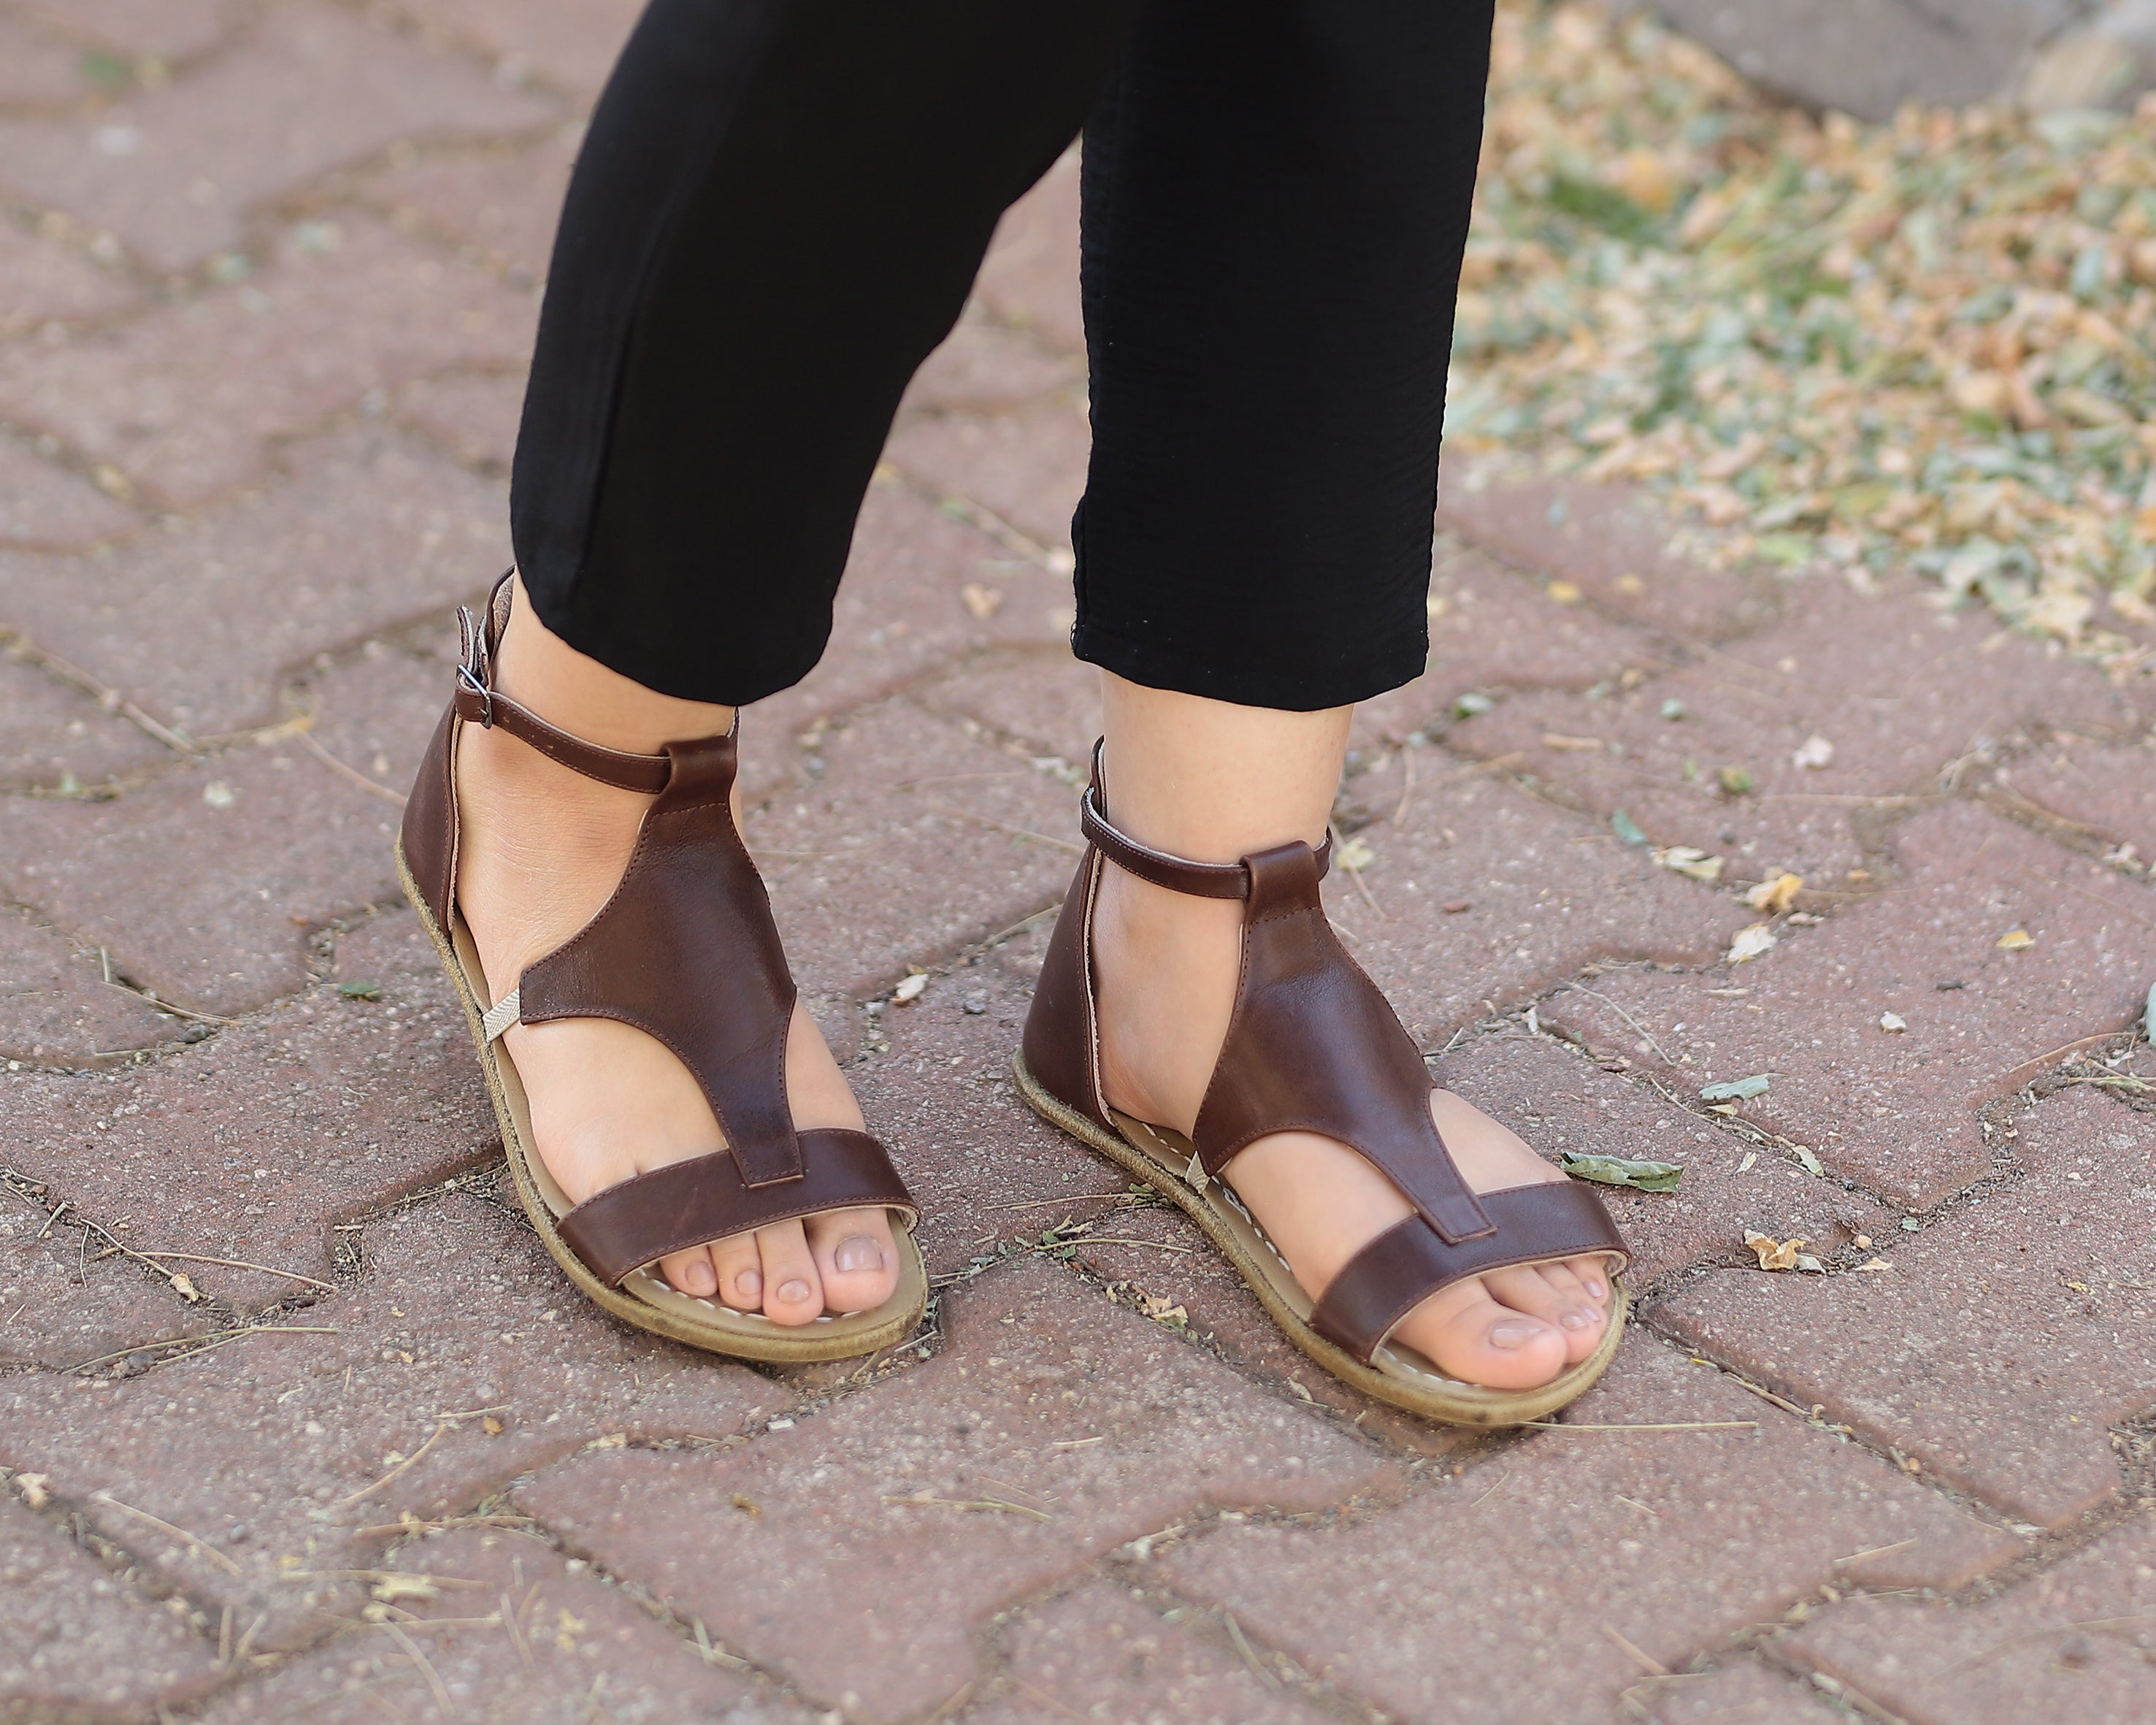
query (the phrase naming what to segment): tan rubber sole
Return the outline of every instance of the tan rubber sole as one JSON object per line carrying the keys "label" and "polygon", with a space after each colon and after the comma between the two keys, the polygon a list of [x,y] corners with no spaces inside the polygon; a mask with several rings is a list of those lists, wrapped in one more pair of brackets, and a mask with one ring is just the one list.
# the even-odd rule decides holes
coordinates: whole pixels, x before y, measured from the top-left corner
{"label": "tan rubber sole", "polygon": [[402,887],[433,942],[467,1018],[502,1136],[506,1159],[526,1213],[552,1256],[578,1290],[598,1305],[634,1327],[711,1352],[763,1362],[788,1364],[852,1358],[895,1345],[915,1331],[925,1312],[928,1290],[927,1269],[908,1227],[893,1229],[901,1259],[898,1282],[891,1297],[870,1312],[825,1316],[801,1326],[782,1326],[760,1314],[746,1313],[675,1290],[649,1270],[639,1270],[618,1290],[598,1280],[563,1242],[555,1224],[569,1203],[528,1146],[531,1138],[528,1107],[511,1059],[485,1035],[480,1019],[489,1002],[480,1001],[471,978],[480,969],[464,930],[445,931],[431,913],[410,873],[399,837],[394,852]]}
{"label": "tan rubber sole", "polygon": [[1502,1428],[1543,1419],[1573,1400],[1599,1379],[1615,1354],[1626,1322],[1630,1303],[1620,1279],[1613,1277],[1611,1318],[1594,1352],[1546,1385],[1520,1392],[1496,1389],[1448,1378],[1410,1350],[1387,1344],[1368,1367],[1321,1336],[1308,1322],[1312,1302],[1251,1218],[1238,1205],[1214,1201],[1212,1193],[1228,1190],[1215,1179],[1199,1190],[1184,1177],[1195,1153],[1188,1142],[1118,1115],[1122,1133],[1111,1134],[1052,1094],[1031,1074],[1021,1052],[1014,1056],[1014,1074],[1021,1095],[1041,1118],[1093,1149],[1183,1211],[1226,1256],[1262,1305],[1294,1344],[1326,1371],[1366,1395],[1434,1421],[1462,1426]]}

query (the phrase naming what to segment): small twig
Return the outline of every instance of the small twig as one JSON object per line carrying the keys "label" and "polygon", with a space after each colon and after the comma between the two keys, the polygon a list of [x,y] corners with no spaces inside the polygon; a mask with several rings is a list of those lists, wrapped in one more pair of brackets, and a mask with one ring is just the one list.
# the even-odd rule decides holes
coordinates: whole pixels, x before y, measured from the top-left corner
{"label": "small twig", "polygon": [[1605,1624],[1602,1632],[1619,1648],[1638,1662],[1652,1677],[1666,1677],[1671,1675],[1666,1666],[1646,1653],[1612,1626]]}
{"label": "small twig", "polygon": [[69,1373],[78,1372],[134,1354],[168,1348],[182,1350],[172,1355],[172,1359],[184,1358],[247,1336],[277,1333],[315,1334],[341,1334],[335,1326],[255,1326],[199,1336],[182,1336],[134,1346],[61,1369]]}
{"label": "small twig", "polygon": [[137,1517],[185,1542],[204,1554],[235,1578],[241,1574],[240,1568],[231,1558],[191,1532],[148,1512],[123,1502],[104,1491],[92,1493],[92,1501],[106,1505]]}
{"label": "small twig", "polygon": [[961,809],[923,798],[923,806],[952,817],[976,821],[1013,836],[1065,851],[1073,854],[1083,854],[1087,847],[1076,842],[1047,836],[973,811]]}
{"label": "small twig", "polygon": [[1478,1507],[1492,1496],[1509,1480],[1510,1473],[1509,1468],[1496,1482],[1471,1504],[1467,1506],[1470,1511]]}
{"label": "small twig", "polygon": [[1837,1565],[1852,1563],[1868,1558],[1904,1550],[1919,1543],[1919,1538],[1913,1537],[1895,1543],[1867,1549],[1834,1559],[1834,1563]]}
{"label": "small twig", "polygon": [[192,757],[201,752],[198,744],[183,734],[163,725],[111,686],[13,631],[0,631],[0,641],[6,641],[11,656],[25,660],[88,694],[106,710],[118,713],[164,745],[181,754]]}
{"label": "small twig", "polygon": [[375,780],[339,759],[325,747],[308,731],[300,731],[296,737],[300,744],[338,774],[366,790],[402,807],[408,801],[405,796]]}
{"label": "small twig", "polygon": [[243,1020],[192,1011],[162,999],[153,998],[141,990],[115,980],[108,973],[101,979],[105,986],[111,986],[150,1005],[158,1012],[192,1021],[231,1027],[242,1023]]}
{"label": "small twig", "polygon": [[2115,1038],[2131,1032],[2115,1030],[2084,1038],[2032,1058],[2009,1068],[2000,1077],[2008,1078],[2028,1067],[2042,1064],[2061,1055],[2083,1047]]}
{"label": "small twig", "polygon": [[381,1625],[398,1641],[424,1677],[444,1718],[453,1717],[453,1705],[449,1696],[439,1675],[419,1648],[400,1627],[393,1622],[384,1621]]}
{"label": "small twig", "polygon": [[1049,1514],[1029,1506],[993,1499],[952,1500],[927,1496],[886,1496],[882,1501],[887,1504],[900,1506],[944,1506],[972,1511],[999,1511],[1017,1513],[1045,1522],[1054,1518]]}
{"label": "small twig", "polygon": [[1279,1677],[1261,1665],[1234,1614],[1224,1610],[1223,1616],[1230,1640],[1245,1663],[1265,1686],[1276,1690],[1282,1687]]}
{"label": "small twig", "polygon": [[1531,1419],[1522,1424],[1538,1429],[1563,1431],[1632,1432],[1668,1432],[1758,1429],[1758,1421],[1691,1422],[1658,1424],[1616,1424],[1566,1423]]}
{"label": "small twig", "polygon": [[438,1421],[434,1432],[418,1450],[391,1469],[389,1472],[372,1484],[340,1501],[334,1507],[342,1508],[365,1498],[388,1484],[415,1465],[428,1454],[439,1439],[451,1427],[446,1421]]}
{"label": "small twig", "polygon": [[1650,1032],[1622,1005],[1610,998],[1576,982],[1568,981],[1563,986],[1601,1002],[1615,1012],[1645,1039],[1661,1059],[1673,1066],[1678,1063],[1661,1046]]}
{"label": "small twig", "polygon": [[150,1264],[152,1268],[159,1267],[154,1260],[172,1259],[250,1270],[295,1280],[328,1291],[334,1291],[334,1284],[253,1262],[179,1252],[135,1250],[116,1241],[90,1261],[97,1262],[118,1252]]}
{"label": "small twig", "polygon": [[[1079,1235],[1063,1244],[1072,1245],[1122,1244],[1127,1246],[1147,1247],[1189,1255],[1197,1255],[1194,1249],[1167,1243],[1145,1240],[1134,1238]],[[1036,1250],[1055,1249],[1052,1248],[1036,1248]]]}
{"label": "small twig", "polygon": [[1396,827],[1401,824],[1416,785],[1414,758],[1414,751],[1412,746],[1404,745],[1399,753],[1403,765],[1403,790],[1389,823]]}

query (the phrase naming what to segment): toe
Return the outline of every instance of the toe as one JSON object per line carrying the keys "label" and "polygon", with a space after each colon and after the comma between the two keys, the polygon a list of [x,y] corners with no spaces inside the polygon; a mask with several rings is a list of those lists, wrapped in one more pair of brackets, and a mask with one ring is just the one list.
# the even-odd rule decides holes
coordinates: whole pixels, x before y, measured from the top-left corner
{"label": "toe", "polygon": [[720,1285],[709,1249],[699,1246],[683,1252],[670,1254],[659,1261],[659,1270],[667,1283],[682,1293],[703,1299],[712,1296]]}
{"label": "toe", "polygon": [[762,1261],[755,1234],[746,1233],[716,1242],[706,1249],[716,1272],[720,1299],[736,1310],[753,1312],[762,1308],[764,1282]]}
{"label": "toe", "polygon": [[806,1325],[824,1312],[824,1302],[818,1269],[800,1222],[788,1222],[757,1230],[755,1236],[762,1279],[762,1310],[774,1322],[788,1326]]}
{"label": "toe", "polygon": [[810,1218],[806,1225],[807,1239],[819,1272],[826,1306],[834,1312],[846,1313],[872,1310],[891,1296],[897,1280],[897,1255],[888,1211],[880,1208],[841,1210]]}
{"label": "toe", "polygon": [[1587,1357],[1600,1338],[1607,1317],[1602,1307],[1589,1297],[1578,1278],[1563,1263],[1553,1263],[1509,1268],[1488,1274],[1482,1280],[1492,1298],[1503,1305],[1538,1318],[1556,1328],[1563,1336],[1568,1362]]}
{"label": "toe", "polygon": [[1609,1259],[1598,1255],[1580,1257],[1565,1260],[1565,1265],[1578,1280],[1588,1296],[1599,1305],[1608,1305],[1610,1294],[1609,1276]]}
{"label": "toe", "polygon": [[1568,1351],[1564,1332],[1548,1321],[1494,1299],[1479,1279],[1453,1285],[1427,1299],[1399,1325],[1395,1336],[1454,1377],[1499,1389],[1532,1389],[1553,1380],[1566,1368]]}

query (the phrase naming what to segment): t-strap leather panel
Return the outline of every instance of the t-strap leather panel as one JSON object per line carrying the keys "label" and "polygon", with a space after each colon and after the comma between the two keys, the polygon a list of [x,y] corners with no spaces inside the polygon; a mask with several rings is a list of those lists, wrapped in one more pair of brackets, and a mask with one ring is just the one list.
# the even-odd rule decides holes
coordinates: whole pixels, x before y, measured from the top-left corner
{"label": "t-strap leather panel", "polygon": [[615,1287],[632,1272],[675,1252],[784,1221],[845,1208],[891,1207],[912,1218],[914,1202],[878,1141],[865,1133],[843,1129],[809,1129],[799,1134],[807,1172],[799,1181],[754,1187],[745,1184],[734,1160],[721,1151],[636,1175],[587,1199],[559,1220],[557,1232],[582,1262],[603,1282]]}
{"label": "t-strap leather panel", "polygon": [[1395,1325],[1431,1295],[1458,1280],[1510,1265],[1599,1254],[1629,1258],[1624,1242],[1596,1194],[1581,1184],[1567,1180],[1482,1193],[1481,1200],[1496,1225],[1496,1233],[1458,1244],[1445,1244],[1419,1216],[1410,1215],[1366,1244],[1339,1271],[1316,1303],[1310,1321],[1316,1331],[1365,1364]]}
{"label": "t-strap leather panel", "polygon": [[800,1177],[804,1166],[784,1087],[785,1049],[795,994],[764,887],[741,841],[727,801],[737,765],[732,734],[666,745],[669,780],[649,810],[629,863],[611,899],[571,941],[526,969],[520,981],[522,1022],[528,1024],[579,1017],[608,1017],[636,1026],[670,1048],[693,1073],[717,1118],[747,1186]]}
{"label": "t-strap leather panel", "polygon": [[1217,1174],[1238,1151],[1260,1136],[1286,1130],[1304,1130],[1348,1144],[1380,1169],[1447,1243],[1486,1235],[1493,1224],[1457,1170],[1430,1113],[1430,1080],[1419,1051],[1379,991],[1343,948],[1322,909],[1316,852],[1296,842],[1246,857],[1252,893],[1246,905],[1242,971],[1231,1022],[1192,1135],[1208,1171]]}

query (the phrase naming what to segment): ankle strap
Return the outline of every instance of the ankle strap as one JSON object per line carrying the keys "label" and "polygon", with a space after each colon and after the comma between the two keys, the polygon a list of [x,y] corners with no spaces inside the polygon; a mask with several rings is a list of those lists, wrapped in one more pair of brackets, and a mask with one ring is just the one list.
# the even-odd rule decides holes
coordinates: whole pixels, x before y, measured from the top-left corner
{"label": "ankle strap", "polygon": [[595,780],[625,790],[654,795],[665,790],[673,773],[670,756],[629,754],[589,743],[556,727],[493,687],[493,661],[512,605],[514,569],[496,582],[484,624],[469,606],[458,609],[463,646],[456,676],[454,709],[460,718],[487,729],[500,728],[555,761]]}
{"label": "ankle strap", "polygon": [[[1140,843],[1111,824],[1101,807],[1101,745],[1096,744],[1094,756],[1094,778],[1081,798],[1081,826],[1085,838],[1120,868],[1152,884],[1188,895],[1224,899],[1248,900],[1253,888],[1248,857],[1234,863],[1209,863],[1179,857]],[[1330,833],[1315,853],[1319,879],[1328,870],[1332,847]]]}

